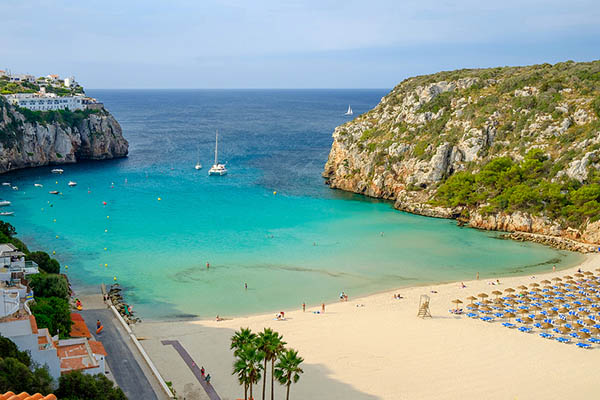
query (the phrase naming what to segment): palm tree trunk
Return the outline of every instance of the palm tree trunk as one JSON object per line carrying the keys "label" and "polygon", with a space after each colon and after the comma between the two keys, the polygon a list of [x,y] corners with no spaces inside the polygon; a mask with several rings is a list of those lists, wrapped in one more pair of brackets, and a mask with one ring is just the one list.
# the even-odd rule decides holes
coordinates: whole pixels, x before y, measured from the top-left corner
{"label": "palm tree trunk", "polygon": [[286,400],[289,400],[289,395],[291,383],[291,382],[292,381],[288,382],[287,387]]}
{"label": "palm tree trunk", "polygon": [[267,378],[266,374],[267,368],[267,359],[265,356],[264,365],[264,370],[263,381],[262,396],[262,400],[265,400],[266,380]]}
{"label": "palm tree trunk", "polygon": [[250,400],[254,400],[253,397],[253,388],[252,381],[249,386],[250,386]]}
{"label": "palm tree trunk", "polygon": [[248,385],[246,382],[244,385],[245,394],[244,395],[244,399],[247,400],[248,400]]}
{"label": "palm tree trunk", "polygon": [[274,400],[274,370],[275,358],[274,358],[270,361],[272,361],[271,376],[271,400]]}

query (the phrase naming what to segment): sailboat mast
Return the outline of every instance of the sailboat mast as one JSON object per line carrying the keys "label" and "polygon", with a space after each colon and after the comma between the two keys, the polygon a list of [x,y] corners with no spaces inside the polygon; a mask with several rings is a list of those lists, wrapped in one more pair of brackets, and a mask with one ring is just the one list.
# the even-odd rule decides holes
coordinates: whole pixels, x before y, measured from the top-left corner
{"label": "sailboat mast", "polygon": [[218,129],[216,132],[216,136],[215,153],[215,159],[214,164],[217,165],[218,155]]}

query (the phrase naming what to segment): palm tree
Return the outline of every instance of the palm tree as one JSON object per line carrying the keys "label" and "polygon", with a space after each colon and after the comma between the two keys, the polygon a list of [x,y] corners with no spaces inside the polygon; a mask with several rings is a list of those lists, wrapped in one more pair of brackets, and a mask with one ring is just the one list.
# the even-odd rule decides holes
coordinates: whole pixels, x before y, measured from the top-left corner
{"label": "palm tree", "polygon": [[257,337],[257,335],[252,332],[249,328],[240,328],[240,330],[235,332],[233,337],[231,339],[231,344],[230,349],[234,351],[235,356],[245,346],[254,343]]}
{"label": "palm tree", "polygon": [[289,394],[291,383],[297,383],[303,371],[300,367],[300,364],[304,361],[303,358],[299,357],[297,351],[292,349],[288,349],[280,355],[274,371],[275,376],[280,384],[287,386],[286,395],[286,400],[289,400]]}
{"label": "palm tree", "polygon": [[264,352],[260,351],[256,347],[253,343],[242,348],[239,356],[241,360],[242,359],[246,366],[247,374],[247,379],[249,387],[250,395],[250,399],[254,400],[253,393],[253,385],[259,382],[261,378],[262,365],[261,364],[264,358]]}
{"label": "palm tree", "polygon": [[257,337],[249,328],[240,328],[240,330],[235,332],[234,336],[231,339],[231,344],[230,349],[234,350],[234,355],[239,358],[234,364],[234,372],[231,374],[238,374],[238,379],[240,384],[244,384],[244,389],[245,393],[244,398],[247,400],[247,395],[249,383],[249,374],[246,360],[242,360],[239,356],[245,346],[254,345]]}
{"label": "palm tree", "polygon": [[269,328],[265,328],[263,332],[259,333],[256,342],[257,348],[264,353],[264,368],[263,366],[264,374],[263,381],[262,400],[265,400],[266,382],[267,362],[271,360],[271,400],[274,400],[274,367],[275,361],[279,355],[283,352],[286,342],[282,341],[283,337],[278,333]]}

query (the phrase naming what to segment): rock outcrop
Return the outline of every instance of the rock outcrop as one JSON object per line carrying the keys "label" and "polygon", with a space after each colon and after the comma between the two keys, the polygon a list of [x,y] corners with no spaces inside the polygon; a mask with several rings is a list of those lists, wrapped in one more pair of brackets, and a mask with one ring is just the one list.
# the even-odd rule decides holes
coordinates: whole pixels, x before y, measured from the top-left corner
{"label": "rock outcrop", "polygon": [[120,125],[112,115],[104,109],[91,112],[77,112],[69,114],[73,117],[66,120],[59,117],[49,121],[25,115],[10,105],[0,96],[0,173],[23,168],[72,163],[82,160],[101,160],[122,157],[128,155],[128,142],[123,136]]}
{"label": "rock outcrop", "polygon": [[[559,182],[563,185],[555,196],[565,196],[565,192],[587,185],[600,187],[600,87],[595,76],[600,76],[600,60],[589,63],[564,63],[553,65],[452,71],[407,79],[392,90],[374,109],[335,129],[333,133],[333,143],[323,174],[329,187],[394,201],[395,208],[417,214],[442,218],[454,218],[474,228],[522,233],[520,240],[527,237],[542,242],[537,235],[561,240],[547,239],[544,243],[581,251],[590,251],[600,245],[600,212],[596,216],[593,210],[600,205],[600,196],[585,198],[589,203],[576,205],[579,209],[578,219],[570,218],[568,212],[545,213],[543,198],[536,206],[516,208],[496,204],[492,207],[482,198],[475,204],[445,204],[437,200],[438,189],[451,177],[459,172],[475,174],[487,163],[501,157],[520,163],[531,149],[538,149],[542,153],[548,170],[544,178],[551,184]],[[591,245],[571,245],[584,242]]]}

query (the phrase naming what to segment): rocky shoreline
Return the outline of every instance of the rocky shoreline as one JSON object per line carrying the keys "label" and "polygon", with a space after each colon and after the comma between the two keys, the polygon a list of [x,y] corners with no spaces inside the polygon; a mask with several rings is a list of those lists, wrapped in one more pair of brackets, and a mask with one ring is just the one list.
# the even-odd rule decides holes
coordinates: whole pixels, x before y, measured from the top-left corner
{"label": "rocky shoreline", "polygon": [[89,111],[76,111],[63,119],[43,120],[41,116],[37,120],[20,112],[0,97],[0,174],[20,169],[52,165],[69,164],[84,160],[102,160],[125,157],[128,153],[128,142],[123,136],[121,127],[113,115],[104,109]]}

